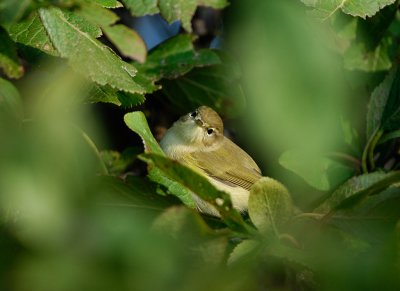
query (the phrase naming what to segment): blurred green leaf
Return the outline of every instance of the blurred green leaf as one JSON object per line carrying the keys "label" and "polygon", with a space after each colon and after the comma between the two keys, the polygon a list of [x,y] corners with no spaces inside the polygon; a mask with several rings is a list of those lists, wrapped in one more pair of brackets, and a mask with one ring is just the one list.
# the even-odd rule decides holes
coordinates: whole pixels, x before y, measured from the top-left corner
{"label": "blurred green leaf", "polygon": [[151,51],[148,56],[146,63],[139,67],[140,72],[145,73],[150,78],[156,80],[164,78],[176,78],[190,71],[195,67],[207,66],[220,63],[220,59],[216,53],[207,49],[203,49],[195,51],[192,43],[193,39],[193,35],[184,34],[180,34],[166,41]]}
{"label": "blurred green leaf", "polygon": [[302,150],[289,150],[282,154],[279,159],[279,164],[285,168],[293,172],[305,180],[309,184],[319,190],[326,191],[332,189],[343,182],[353,174],[354,170],[330,158],[318,155],[317,153],[312,153]]}
{"label": "blurred green leaf", "polygon": [[177,20],[180,20],[184,29],[189,32],[192,32],[191,20],[196,10],[197,6],[202,6],[211,7],[217,9],[222,9],[228,5],[228,0],[189,0],[185,1],[165,0],[159,0],[158,4],[161,15],[170,23],[171,23]]}
{"label": "blurred green leaf", "polygon": [[24,15],[29,6],[32,4],[32,0],[22,1],[7,0],[3,0],[0,4],[0,23],[3,24],[7,24],[16,22],[21,19]]}
{"label": "blurred green leaf", "polygon": [[245,231],[247,228],[240,214],[233,208],[229,195],[226,193],[218,190],[204,177],[190,169],[173,160],[171,160],[163,156],[155,154],[143,154],[138,157],[150,165],[158,169],[167,177],[171,180],[177,182],[181,187],[185,188],[211,204],[218,210],[222,218],[228,226],[232,229],[240,231]]}
{"label": "blurred green leaf", "polygon": [[271,178],[263,177],[253,185],[250,191],[249,202],[249,215],[252,221],[259,231],[265,235],[273,234],[279,237],[281,227],[285,225],[293,215],[293,207],[291,198],[289,193],[285,186]]}
{"label": "blurred green leaf", "polygon": [[114,13],[108,9],[106,9],[98,5],[94,4],[93,4],[89,3],[85,3],[85,4],[80,6],[78,10],[75,11],[75,13],[80,15],[85,18],[89,21],[101,27],[106,26],[112,25],[113,24],[119,20],[119,17]]}
{"label": "blurred green leaf", "polygon": [[25,45],[33,47],[53,56],[58,56],[58,53],[51,42],[41,21],[38,13],[34,13],[31,17],[23,21],[14,24],[9,27],[8,30],[11,37],[14,41]]}
{"label": "blurred green leaf", "polygon": [[341,119],[341,124],[344,142],[351,151],[352,154],[356,156],[360,156],[362,152],[362,148],[360,139],[356,128],[354,128],[350,121],[347,121],[342,118]]}
{"label": "blurred green leaf", "polygon": [[4,70],[5,75],[11,78],[19,78],[23,76],[24,70],[23,66],[20,64],[17,53],[15,44],[10,37],[6,31],[0,26],[0,69]]}
{"label": "blurred green leaf", "polygon": [[383,191],[395,183],[398,183],[400,180],[400,172],[394,171],[387,174],[387,176],[368,187],[352,193],[347,197],[342,200],[336,205],[331,210],[325,217],[326,220],[330,218],[333,214],[339,210],[346,209],[350,209],[355,206],[359,204],[362,200],[371,195],[375,195]]}
{"label": "blurred green leaf", "polygon": [[389,72],[385,78],[374,90],[371,95],[368,107],[367,118],[366,134],[367,140],[371,138],[374,133],[380,128],[383,116],[384,110],[386,106],[389,95],[391,90],[397,70],[394,69]]}
{"label": "blurred green leaf", "polygon": [[388,174],[381,172],[375,172],[371,173],[365,174],[353,177],[347,181],[342,185],[335,190],[320,206],[315,209],[315,212],[319,212],[326,213],[335,208],[340,202],[354,194],[360,191],[364,190],[385,178],[390,174]]}
{"label": "blurred green leaf", "polygon": [[22,121],[23,115],[23,110],[22,101],[19,93],[12,83],[0,77],[0,119],[2,124],[6,119],[11,118],[15,120]]}
{"label": "blurred green leaf", "polygon": [[120,175],[135,161],[136,157],[140,152],[137,148],[128,148],[122,153],[117,151],[109,150],[105,150],[101,151],[101,157],[110,175]]}
{"label": "blurred green leaf", "polygon": [[129,182],[125,182],[118,178],[110,176],[100,176],[95,180],[91,186],[94,191],[91,193],[96,193],[95,202],[105,207],[124,208],[135,210],[148,211],[158,214],[176,203],[176,201],[161,196],[156,194],[156,187],[145,178],[133,177],[136,179],[129,179]]}
{"label": "blurred green leaf", "polygon": [[228,265],[241,263],[242,262],[246,260],[250,260],[255,258],[253,258],[255,252],[260,248],[261,244],[259,241],[249,239],[241,242],[237,245],[235,247],[229,256],[228,261],[227,260]]}
{"label": "blurred green leaf", "polygon": [[301,0],[304,4],[313,8],[314,8],[313,14],[322,20],[325,20],[329,18],[338,11],[340,10],[345,13],[354,16],[358,16],[363,18],[372,16],[376,14],[379,10],[388,5],[392,4],[397,0],[378,0],[374,1],[354,0],[334,0],[330,1],[320,0]]}
{"label": "blurred green leaf", "polygon": [[133,30],[124,25],[120,24],[119,25],[107,26],[103,28],[104,33],[117,48],[120,53],[125,57],[139,61],[140,63],[144,63],[146,59],[147,53],[146,46],[139,34]]}
{"label": "blurred green leaf", "polygon": [[344,54],[344,64],[346,69],[351,70],[358,70],[370,72],[380,71],[384,71],[390,69],[392,62],[389,53],[389,51],[392,45],[392,40],[389,38],[385,38],[377,47],[372,50],[370,50],[367,48],[365,43],[359,42],[353,43],[349,48]]}
{"label": "blurred green leaf", "polygon": [[131,65],[124,62],[106,46],[88,35],[87,32],[91,28],[83,29],[75,23],[82,21],[70,21],[75,18],[74,14],[69,14],[69,18],[61,10],[54,8],[41,9],[39,13],[49,36],[60,55],[69,60],[69,64],[76,70],[100,85],[108,85],[114,88],[131,93],[145,93],[144,88],[136,83],[132,78],[136,73],[136,69]]}
{"label": "blurred green leaf", "polygon": [[152,15],[158,13],[159,13],[158,4],[158,0],[123,0],[126,6],[134,16],[139,16]]}

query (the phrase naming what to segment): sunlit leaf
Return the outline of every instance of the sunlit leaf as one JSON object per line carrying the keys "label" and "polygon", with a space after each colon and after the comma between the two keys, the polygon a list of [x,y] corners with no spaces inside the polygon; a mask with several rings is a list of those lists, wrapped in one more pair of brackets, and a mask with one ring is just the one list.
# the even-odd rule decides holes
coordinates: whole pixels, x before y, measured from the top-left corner
{"label": "sunlit leaf", "polygon": [[96,0],[92,1],[106,8],[117,8],[122,7],[122,5],[119,1],[115,0]]}
{"label": "sunlit leaf", "polygon": [[58,56],[58,53],[51,42],[43,25],[38,14],[34,13],[32,17],[23,21],[14,24],[8,28],[11,38],[16,42],[29,46],[33,47],[53,56]]}
{"label": "sunlit leaf", "polygon": [[[131,93],[141,93],[145,91],[143,87],[134,82],[132,77],[136,75],[136,69],[131,65],[124,62],[106,46],[95,39],[84,30],[77,26],[75,22],[70,21],[68,17],[60,10],[55,8],[41,9],[39,12],[48,34],[52,42],[61,56],[68,59],[69,63],[74,69],[88,77],[99,85],[108,85],[114,88]],[[71,16],[73,20],[75,16]]]}
{"label": "sunlit leaf", "polygon": [[221,9],[227,6],[228,4],[227,0],[189,0],[185,1],[163,0],[159,0],[158,4],[161,15],[170,23],[171,23],[177,20],[180,20],[184,29],[189,32],[192,32],[191,20],[196,10],[197,6],[202,6],[211,7],[217,9]]}
{"label": "sunlit leaf", "polygon": [[125,57],[139,61],[141,63],[145,63],[147,53],[147,49],[141,37],[133,30],[123,25],[115,25],[113,26],[107,26],[103,28],[104,33],[117,48],[121,54]]}
{"label": "sunlit leaf", "polygon": [[96,24],[101,27],[106,26],[112,25],[113,24],[119,20],[119,18],[115,13],[110,10],[97,5],[86,3],[83,5],[76,11],[74,12],[82,16],[91,22]]}
{"label": "sunlit leaf", "polygon": [[126,6],[134,16],[142,16],[155,14],[159,12],[158,5],[158,1],[160,0],[123,0]]}

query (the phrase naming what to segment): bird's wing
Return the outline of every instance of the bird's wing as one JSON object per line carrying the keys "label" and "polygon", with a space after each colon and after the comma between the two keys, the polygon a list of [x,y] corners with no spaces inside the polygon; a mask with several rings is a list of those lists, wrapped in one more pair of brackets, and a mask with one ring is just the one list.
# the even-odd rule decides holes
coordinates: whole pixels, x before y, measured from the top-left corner
{"label": "bird's wing", "polygon": [[224,137],[223,145],[214,151],[199,151],[188,154],[183,158],[183,162],[191,166],[201,170],[211,177],[230,186],[238,186],[248,190],[250,190],[251,186],[261,177],[261,171],[257,165],[250,156],[230,140]]}

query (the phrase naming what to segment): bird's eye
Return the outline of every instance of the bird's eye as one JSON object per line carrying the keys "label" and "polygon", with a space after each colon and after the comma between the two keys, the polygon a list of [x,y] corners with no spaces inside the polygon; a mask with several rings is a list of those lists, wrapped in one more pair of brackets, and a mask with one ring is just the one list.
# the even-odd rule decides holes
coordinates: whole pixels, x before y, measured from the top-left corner
{"label": "bird's eye", "polygon": [[214,129],[213,128],[209,128],[208,130],[207,128],[207,134],[210,135],[214,132]]}
{"label": "bird's eye", "polygon": [[197,116],[197,112],[195,111],[193,112],[192,113],[191,111],[190,116],[194,118],[195,117]]}

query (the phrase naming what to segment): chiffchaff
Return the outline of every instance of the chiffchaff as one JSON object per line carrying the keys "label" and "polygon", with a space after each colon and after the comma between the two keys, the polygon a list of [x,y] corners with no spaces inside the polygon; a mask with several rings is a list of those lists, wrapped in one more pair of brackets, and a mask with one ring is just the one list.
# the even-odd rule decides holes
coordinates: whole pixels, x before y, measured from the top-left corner
{"label": "chiffchaff", "polygon": [[[223,135],[223,123],[219,115],[212,109],[206,106],[202,106],[194,111],[183,116],[172,125],[168,130],[160,143],[163,150],[167,156],[187,166],[208,178],[209,181],[218,189],[227,192],[230,196],[232,201],[233,207],[242,212],[247,210],[249,193],[251,187],[261,176],[261,172],[259,168],[252,158],[244,151],[234,143]],[[197,196],[193,194],[198,209],[202,212],[217,216],[219,215],[217,210],[210,204],[202,200]]]}

